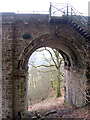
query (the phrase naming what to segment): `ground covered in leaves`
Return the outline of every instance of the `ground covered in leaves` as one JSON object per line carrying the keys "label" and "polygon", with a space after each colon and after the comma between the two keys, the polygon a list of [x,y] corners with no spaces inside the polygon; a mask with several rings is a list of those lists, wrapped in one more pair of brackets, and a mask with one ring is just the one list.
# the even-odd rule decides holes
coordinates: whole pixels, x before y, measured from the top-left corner
{"label": "ground covered in leaves", "polygon": [[77,108],[74,106],[69,105],[65,103],[64,102],[64,97],[54,98],[56,97],[52,97],[46,100],[44,100],[40,102],[29,106],[28,108],[28,112],[26,116],[29,117],[33,118],[34,119],[43,119],[48,118],[52,119],[53,118],[57,119],[60,118],[58,119],[63,118],[68,118],[66,119],[72,118],[76,118],[74,119],[79,118],[81,118],[83,120],[90,120],[90,107],[89,105],[82,108]]}

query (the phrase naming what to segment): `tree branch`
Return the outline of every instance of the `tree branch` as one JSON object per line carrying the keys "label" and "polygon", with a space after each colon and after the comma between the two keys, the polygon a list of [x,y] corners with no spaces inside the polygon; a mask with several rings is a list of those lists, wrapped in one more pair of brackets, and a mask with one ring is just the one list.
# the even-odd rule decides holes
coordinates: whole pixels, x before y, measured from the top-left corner
{"label": "tree branch", "polygon": [[44,73],[53,71],[52,72],[56,71],[57,70],[53,70],[43,71],[37,69],[38,72],[43,72]]}
{"label": "tree branch", "polygon": [[32,64],[29,65],[31,65],[35,68],[42,67],[53,67],[56,66],[52,64],[48,65],[42,65],[36,66]]}
{"label": "tree branch", "polygon": [[50,55],[52,60],[54,63],[56,68],[58,69],[58,67],[56,61],[55,61],[53,56],[51,52],[51,51],[46,48],[44,49],[49,52]]}

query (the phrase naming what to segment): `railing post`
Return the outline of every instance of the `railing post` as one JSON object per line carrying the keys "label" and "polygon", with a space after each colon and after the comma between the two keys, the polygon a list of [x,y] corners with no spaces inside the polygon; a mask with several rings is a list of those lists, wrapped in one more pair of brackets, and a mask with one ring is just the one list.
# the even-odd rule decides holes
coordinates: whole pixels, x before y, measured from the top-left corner
{"label": "railing post", "polygon": [[49,14],[49,22],[51,19],[51,1],[50,3]]}
{"label": "railing post", "polygon": [[72,13],[73,9],[71,7],[71,15],[72,17]]}
{"label": "railing post", "polygon": [[67,5],[67,17],[68,15],[68,3]]}
{"label": "railing post", "polygon": [[88,3],[88,31],[90,35],[90,0]]}

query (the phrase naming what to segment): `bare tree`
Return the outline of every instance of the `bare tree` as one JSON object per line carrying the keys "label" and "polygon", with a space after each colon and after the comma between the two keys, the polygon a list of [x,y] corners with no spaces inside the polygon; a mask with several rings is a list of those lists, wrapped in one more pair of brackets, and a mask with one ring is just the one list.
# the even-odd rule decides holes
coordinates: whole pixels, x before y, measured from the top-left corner
{"label": "bare tree", "polygon": [[[38,66],[34,65],[34,62],[30,63],[30,65],[34,67],[38,70],[40,70],[38,68],[43,67],[47,67],[50,69],[47,71],[43,71],[46,72],[50,72],[50,80],[51,84],[54,89],[55,91],[56,89],[56,97],[60,97],[62,95],[61,92],[61,88],[60,90],[61,86],[62,78],[63,74],[61,70],[61,67],[63,62],[63,58],[62,58],[60,53],[55,49],[47,48],[49,47],[45,47],[41,49],[36,50],[38,51],[37,52],[47,51],[49,54],[50,58],[48,58],[44,55],[46,54],[43,54],[43,58],[46,62],[46,64],[42,64],[42,63],[39,65]],[[52,77],[53,71],[57,71],[57,75],[56,73],[57,77],[57,80],[55,81],[52,80]],[[43,72],[42,70],[41,72]]]}

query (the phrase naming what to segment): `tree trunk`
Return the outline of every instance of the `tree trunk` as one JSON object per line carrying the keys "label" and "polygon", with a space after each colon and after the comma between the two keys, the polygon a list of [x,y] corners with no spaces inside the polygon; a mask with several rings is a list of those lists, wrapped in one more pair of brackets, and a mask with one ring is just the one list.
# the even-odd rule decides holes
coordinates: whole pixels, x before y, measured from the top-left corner
{"label": "tree trunk", "polygon": [[58,97],[62,96],[61,91],[61,79],[60,74],[60,70],[58,70],[57,81],[56,93],[56,97]]}

